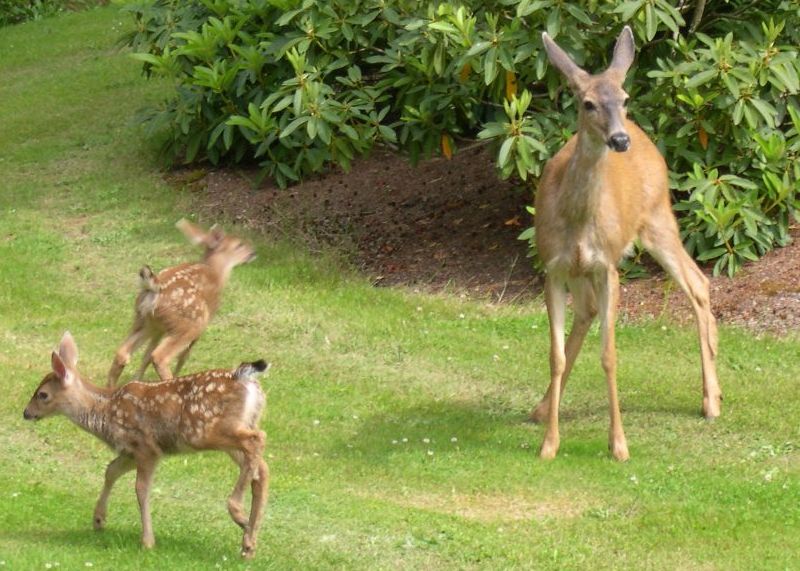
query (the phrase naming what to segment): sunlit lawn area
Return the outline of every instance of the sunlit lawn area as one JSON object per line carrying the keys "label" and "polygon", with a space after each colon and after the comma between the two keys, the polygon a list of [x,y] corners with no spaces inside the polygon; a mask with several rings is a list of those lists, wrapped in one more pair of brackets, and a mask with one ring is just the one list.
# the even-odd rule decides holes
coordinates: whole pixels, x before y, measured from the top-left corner
{"label": "sunlit lawn area", "polygon": [[536,457],[543,429],[523,421],[547,385],[547,320],[540,303],[499,307],[449,297],[373,288],[333,256],[311,257],[292,244],[243,232],[257,244],[259,260],[234,272],[220,312],[195,349],[186,370],[233,366],[262,356],[274,364],[263,384],[270,400],[264,420],[273,483],[257,559],[243,564],[238,558],[239,531],[226,514],[225,500],[236,477],[236,467],[222,453],[179,457],[165,461],[158,471],[152,503],[157,546],[151,553],[139,548],[140,525],[131,474],[121,481],[112,497],[107,531],[98,534],[91,529],[92,511],[111,452],[63,418],[24,423],[21,410],[49,366],[49,353],[68,328],[79,342],[83,375],[102,381],[130,322],[139,266],[149,262],[155,269],[200,256],[173,226],[178,217],[192,215],[192,198],[164,184],[155,156],[131,120],[137,108],[164,95],[164,85],[141,78],[138,65],[114,44],[129,22],[113,6],[0,29],[0,322],[1,346],[0,567],[11,569],[80,569],[199,569],[236,567],[287,569],[789,569],[797,566],[800,545],[800,341],[759,338],[722,326],[718,367],[724,394],[723,416],[712,424],[702,420],[699,358],[694,331],[662,322],[618,327],[620,395],[632,461],[615,464],[606,454],[607,406],[596,331],[591,333],[563,401],[562,446],[559,458],[547,464]]}

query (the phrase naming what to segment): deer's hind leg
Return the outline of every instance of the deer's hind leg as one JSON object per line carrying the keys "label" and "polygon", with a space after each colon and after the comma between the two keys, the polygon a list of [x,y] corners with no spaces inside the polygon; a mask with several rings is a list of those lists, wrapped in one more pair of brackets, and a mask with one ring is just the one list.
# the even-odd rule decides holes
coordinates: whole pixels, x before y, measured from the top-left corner
{"label": "deer's hind leg", "polygon": [[148,337],[148,333],[143,320],[137,318],[128,337],[117,350],[111,367],[108,374],[107,384],[110,388],[115,386],[123,370],[130,360],[131,354],[137,350]]}
{"label": "deer's hind leg", "polygon": [[[572,327],[566,343],[565,352],[565,364],[563,376],[560,385],[560,395],[563,396],[565,386],[588,331],[597,313],[596,297],[590,280],[586,278],[576,278],[568,281],[568,286],[573,298],[573,309],[574,315]],[[532,411],[529,417],[532,422],[540,423],[546,421],[549,415],[549,405],[551,388],[550,386],[539,403]]]}
{"label": "deer's hind leg", "polygon": [[243,529],[247,529],[248,519],[244,512],[243,506],[244,492],[247,485],[252,479],[251,471],[243,453],[239,450],[235,450],[228,453],[240,469],[239,476],[227,503],[229,513],[234,522]]}
{"label": "deer's hind leg", "polygon": [[246,558],[251,558],[255,551],[257,541],[257,537],[263,516],[264,508],[267,502],[269,485],[269,470],[265,461],[260,456],[255,460],[257,463],[257,469],[251,481],[252,499],[249,520],[243,536],[242,547],[242,556]]}
{"label": "deer's hind leg", "polygon": [[161,340],[152,352],[151,358],[154,368],[162,381],[170,380],[173,376],[169,368],[169,362],[176,356],[183,352],[192,345],[194,338],[183,335],[166,334]]}
{"label": "deer's hind leg", "polygon": [[720,416],[722,395],[717,376],[715,362],[718,341],[716,322],[710,307],[709,281],[686,252],[680,240],[676,223],[670,211],[671,224],[663,224],[665,215],[659,219],[663,223],[650,225],[640,235],[643,245],[677,283],[689,298],[695,314],[699,339],[702,366],[703,388],[703,414],[708,420]]}

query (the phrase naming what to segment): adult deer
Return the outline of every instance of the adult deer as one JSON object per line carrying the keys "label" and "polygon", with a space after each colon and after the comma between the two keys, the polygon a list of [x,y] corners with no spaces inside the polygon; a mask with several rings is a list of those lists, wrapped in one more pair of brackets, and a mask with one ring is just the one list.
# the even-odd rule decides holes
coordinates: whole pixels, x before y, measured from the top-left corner
{"label": "adult deer", "polygon": [[177,377],[193,346],[204,331],[220,304],[222,291],[234,267],[251,261],[256,257],[252,246],[236,237],[226,235],[221,228],[214,226],[208,232],[182,218],[176,225],[193,244],[206,246],[204,258],[198,263],[186,263],[162,270],[157,276],[147,265],[140,270],[141,288],[136,300],[134,322],[128,337],[118,349],[108,375],[108,386],[113,387],[130,359],[131,354],[146,341],[150,341],[134,379],[141,379],[147,367],[151,362],[162,381],[172,378],[168,365],[174,357],[179,356],[174,372]]}
{"label": "adult deer", "polygon": [[[114,484],[120,476],[136,467],[136,490],[142,522],[142,545],[149,549],[155,545],[149,506],[149,495],[156,465],[163,455],[199,450],[217,450],[227,452],[240,468],[240,475],[227,504],[232,519],[243,529],[242,556],[249,558],[254,554],[257,536],[267,498],[269,474],[267,465],[262,458],[266,435],[258,428],[265,398],[256,376],[269,367],[265,362],[244,363],[235,370],[212,370],[159,383],[131,382],[118,389],[100,388],[82,379],[77,369],[78,349],[72,337],[67,331],[51,358],[52,370],[40,383],[23,413],[25,420],[36,420],[55,414],[62,414],[109,445],[119,455],[107,466],[104,486],[94,510],[94,528],[100,531],[105,525],[108,499]],[[249,483],[253,492],[249,516],[245,515],[242,505],[245,489]]]}
{"label": "adult deer", "polygon": [[[592,320],[599,313],[602,348],[602,365],[607,379],[610,415],[609,448],[614,458],[623,462],[629,458],[617,397],[614,323],[619,292],[618,264],[638,236],[642,244],[687,294],[695,312],[699,336],[703,378],[703,412],[707,419],[719,416],[721,395],[715,368],[717,345],[716,321],[710,310],[708,280],[683,249],[670,203],[666,163],[658,150],[639,127],[625,117],[628,97],[622,86],[634,58],[634,39],[630,28],[626,26],[617,40],[610,66],[601,74],[591,75],[579,67],[545,32],[542,37],[549,60],[564,75],[578,100],[578,131],[546,165],[537,191],[535,224],[538,250],[546,269],[545,298],[550,325],[550,385],[544,397],[530,415],[533,421],[548,421],[540,456],[551,460],[559,449],[558,411],[561,394]],[[574,324],[564,345],[566,292],[573,293]]]}

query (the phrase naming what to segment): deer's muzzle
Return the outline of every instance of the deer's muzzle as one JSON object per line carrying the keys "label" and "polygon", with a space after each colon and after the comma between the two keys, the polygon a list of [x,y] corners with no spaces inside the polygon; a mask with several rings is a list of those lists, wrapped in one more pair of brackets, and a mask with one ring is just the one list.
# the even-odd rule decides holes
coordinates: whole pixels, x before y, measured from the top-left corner
{"label": "deer's muzzle", "polygon": [[615,133],[609,137],[607,143],[609,147],[613,150],[617,152],[623,152],[627,151],[630,145],[630,138],[628,134],[624,133]]}

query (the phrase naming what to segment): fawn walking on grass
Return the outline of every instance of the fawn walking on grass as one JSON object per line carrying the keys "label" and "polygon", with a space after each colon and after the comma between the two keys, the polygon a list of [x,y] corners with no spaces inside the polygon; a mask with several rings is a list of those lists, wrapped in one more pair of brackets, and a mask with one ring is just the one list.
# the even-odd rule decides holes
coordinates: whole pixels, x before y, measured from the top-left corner
{"label": "fawn walking on grass", "polygon": [[208,232],[182,218],[176,225],[193,244],[206,246],[202,262],[183,264],[162,270],[157,276],[147,265],[140,270],[141,290],[136,298],[134,322],[128,337],[118,349],[108,375],[108,387],[115,386],[132,353],[145,342],[149,342],[140,367],[134,378],[140,380],[151,361],[162,382],[171,378],[169,362],[178,355],[174,376],[178,375],[196,341],[200,337],[218,308],[222,291],[234,267],[251,261],[256,257],[252,246],[234,236],[226,236],[222,229],[215,226]]}
{"label": "fawn walking on grass", "polygon": [[[670,201],[666,163],[656,147],[638,126],[626,118],[627,96],[622,85],[634,58],[634,42],[631,30],[627,25],[619,36],[609,68],[597,76],[583,70],[545,33],[542,40],[550,62],[561,71],[578,99],[578,131],[546,165],[537,190],[535,223],[538,251],[546,267],[545,298],[550,324],[551,351],[550,356],[551,382],[546,394],[531,415],[533,421],[548,421],[540,456],[553,459],[559,448],[558,413],[560,397],[587,332],[595,316],[599,313],[602,344],[602,363],[607,379],[610,413],[609,448],[615,460],[627,460],[629,455],[620,415],[616,383],[616,356],[614,326],[619,289],[617,265],[636,237],[688,295],[696,315],[703,375],[703,412],[708,419],[719,416],[721,395],[716,373],[717,333],[715,319],[710,309],[708,280],[683,249]],[[572,292],[575,320],[564,345],[566,292]]]}
{"label": "fawn walking on grass", "polygon": [[[94,510],[94,528],[100,530],[105,526],[108,499],[115,481],[128,471],[136,469],[136,490],[142,521],[142,545],[148,549],[155,544],[149,506],[149,494],[156,466],[161,456],[199,450],[218,450],[228,453],[241,472],[227,503],[230,516],[243,529],[242,556],[249,558],[254,554],[257,536],[268,494],[269,471],[263,457],[266,435],[258,426],[266,399],[256,376],[270,367],[263,361],[244,363],[234,370],[211,370],[158,383],[131,382],[118,389],[100,388],[82,379],[77,369],[78,351],[72,336],[67,331],[51,358],[52,372],[46,375],[35,391],[23,414],[26,420],[36,420],[55,414],[62,414],[109,445],[119,454],[107,467],[104,486]],[[252,499],[249,517],[243,510],[244,493],[248,483],[251,487]]]}

